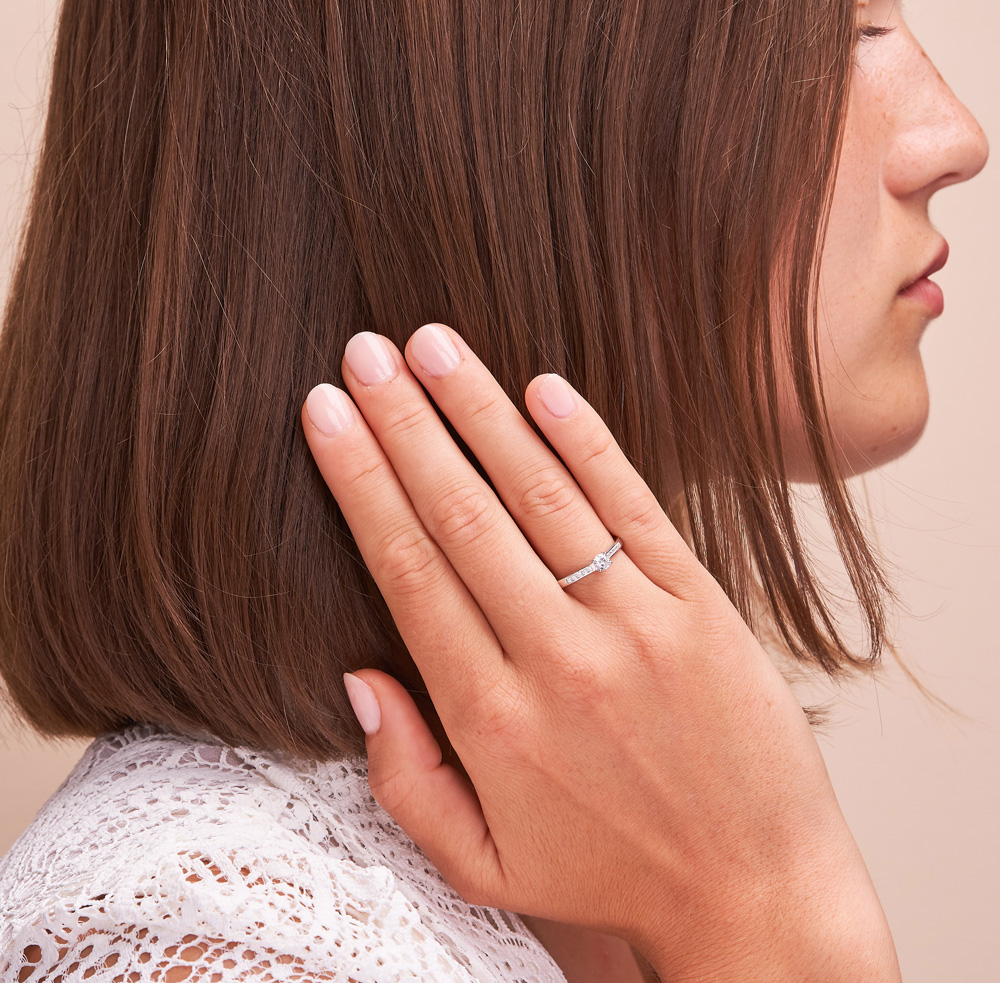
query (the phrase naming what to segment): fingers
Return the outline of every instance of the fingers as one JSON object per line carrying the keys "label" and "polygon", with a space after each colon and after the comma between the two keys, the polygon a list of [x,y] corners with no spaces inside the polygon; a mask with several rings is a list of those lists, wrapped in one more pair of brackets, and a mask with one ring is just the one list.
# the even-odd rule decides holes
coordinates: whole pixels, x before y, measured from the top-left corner
{"label": "fingers", "polygon": [[[704,572],[593,409],[556,376],[539,377],[528,389],[529,410],[574,475],[541,442],[463,339],[441,324],[419,328],[406,347],[410,366],[385,338],[366,332],[352,338],[345,353],[344,378],[364,418],[347,402],[352,435],[324,442],[312,428],[311,442],[323,445],[316,457],[414,656],[438,640],[441,624],[483,640],[525,646],[525,625],[535,613],[550,618],[568,597],[617,607],[638,588],[651,583],[682,598]],[[625,544],[609,570],[574,583],[565,593],[555,581],[590,563],[596,553],[610,548],[614,532]],[[455,443],[420,386],[422,382],[489,475],[504,504],[483,481]]]}
{"label": "fingers", "polygon": [[375,799],[397,822],[458,892],[473,904],[496,905],[499,899],[488,886],[497,881],[496,855],[490,832],[477,795],[469,781],[450,765],[442,763],[441,750],[412,698],[397,680],[377,670],[366,669],[344,676],[345,687],[366,735],[369,786]]}
{"label": "fingers", "polygon": [[[567,602],[554,580],[503,505],[456,444],[396,348],[383,337],[365,331],[351,338],[346,347],[343,371],[345,382],[407,495],[421,523],[471,593],[501,640],[522,635],[526,614]],[[531,441],[541,444],[529,430]]]}
{"label": "fingers", "polygon": [[[410,338],[406,346],[407,363],[488,474],[502,500],[554,580],[589,565],[597,553],[609,550],[618,531],[607,527],[565,467],[536,434],[481,361],[460,336],[445,325],[431,323],[420,327]],[[626,554],[618,553],[610,569],[599,577],[588,577],[570,586],[570,595],[584,601],[597,596],[609,603],[635,589],[635,573]]]}
{"label": "fingers", "polygon": [[662,590],[682,599],[691,599],[704,579],[706,572],[663,510],[659,502],[629,462],[599,415],[567,382],[557,375],[543,375],[532,380],[526,391],[526,406],[540,428],[572,472],[581,489],[604,524],[622,539],[624,550],[639,570]]}
{"label": "fingers", "polygon": [[410,501],[382,449],[348,397],[331,385],[314,386],[302,409],[302,425],[312,453],[353,534],[363,558],[384,597],[404,641],[419,666],[423,679],[445,718],[448,707],[473,703],[495,680],[503,665],[503,652],[483,612],[416,515]]}

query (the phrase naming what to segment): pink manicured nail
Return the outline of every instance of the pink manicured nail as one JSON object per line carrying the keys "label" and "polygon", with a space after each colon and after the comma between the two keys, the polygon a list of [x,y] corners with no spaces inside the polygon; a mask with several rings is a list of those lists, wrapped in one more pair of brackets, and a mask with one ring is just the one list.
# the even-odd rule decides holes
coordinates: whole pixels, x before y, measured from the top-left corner
{"label": "pink manicured nail", "polygon": [[570,416],[576,408],[576,401],[572,391],[568,385],[559,375],[550,374],[544,377],[538,388],[538,396],[545,407],[554,417],[563,418]]}
{"label": "pink manicured nail", "polygon": [[349,673],[345,673],[343,677],[346,690],[351,703],[359,722],[366,734],[370,736],[376,733],[380,727],[381,717],[379,705],[373,690],[361,679]]}
{"label": "pink manicured nail", "polygon": [[384,383],[393,378],[397,372],[397,364],[387,343],[379,335],[365,331],[357,334],[350,338],[345,348],[345,356],[347,363],[358,380],[364,385],[368,386]]}
{"label": "pink manicured nail", "polygon": [[352,406],[347,396],[331,384],[323,383],[314,387],[307,396],[306,405],[307,414],[316,428],[328,436],[334,436],[352,425],[356,420]]}
{"label": "pink manicured nail", "polygon": [[411,352],[425,372],[433,377],[439,378],[448,374],[457,367],[460,361],[460,356],[457,348],[444,330],[436,324],[427,324],[418,329],[411,338],[410,346]]}

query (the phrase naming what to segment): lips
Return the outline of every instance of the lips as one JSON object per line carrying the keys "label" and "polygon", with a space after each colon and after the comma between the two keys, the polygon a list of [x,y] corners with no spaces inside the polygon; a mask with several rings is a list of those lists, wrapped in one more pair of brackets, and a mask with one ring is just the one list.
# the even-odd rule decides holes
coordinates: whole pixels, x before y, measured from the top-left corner
{"label": "lips", "polygon": [[925,280],[945,266],[949,255],[949,246],[947,241],[943,241],[941,246],[933,260],[929,264],[918,276],[904,284],[900,289],[901,293],[906,291],[922,280]]}

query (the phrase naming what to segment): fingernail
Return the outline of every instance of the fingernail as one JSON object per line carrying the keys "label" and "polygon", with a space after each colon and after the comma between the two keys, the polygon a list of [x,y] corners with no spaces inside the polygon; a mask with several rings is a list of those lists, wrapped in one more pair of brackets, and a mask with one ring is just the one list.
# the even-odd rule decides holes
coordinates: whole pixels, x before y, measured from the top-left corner
{"label": "fingernail", "polygon": [[460,359],[459,351],[446,332],[436,324],[427,324],[418,329],[411,338],[410,348],[413,355],[427,374],[437,378],[445,376],[458,366]]}
{"label": "fingernail", "polygon": [[352,372],[362,384],[367,386],[385,383],[397,374],[397,364],[386,341],[377,334],[365,331],[352,336],[347,343],[345,350],[345,358]]}
{"label": "fingernail", "polygon": [[346,690],[353,709],[359,722],[366,734],[370,736],[376,733],[380,727],[381,717],[379,705],[373,690],[364,681],[350,673],[345,673],[343,677]]}
{"label": "fingernail", "polygon": [[309,392],[306,402],[307,413],[314,426],[327,436],[334,436],[352,425],[356,421],[351,403],[344,393],[332,385],[324,383],[316,386]]}
{"label": "fingernail", "polygon": [[554,417],[563,418],[570,416],[576,408],[576,401],[573,393],[569,386],[559,375],[549,374],[544,377],[538,388],[538,396],[545,407]]}

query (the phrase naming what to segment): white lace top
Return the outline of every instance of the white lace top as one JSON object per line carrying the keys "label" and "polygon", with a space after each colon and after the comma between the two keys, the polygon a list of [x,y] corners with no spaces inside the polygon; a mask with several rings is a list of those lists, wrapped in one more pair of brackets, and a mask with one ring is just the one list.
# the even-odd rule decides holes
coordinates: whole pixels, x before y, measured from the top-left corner
{"label": "white lace top", "polygon": [[464,903],[369,793],[364,760],[326,762],[286,759],[138,725],[94,740],[79,763],[0,863],[0,981],[24,983],[228,983],[232,981],[323,983],[468,983],[472,981],[566,983],[558,966],[515,914]]}

